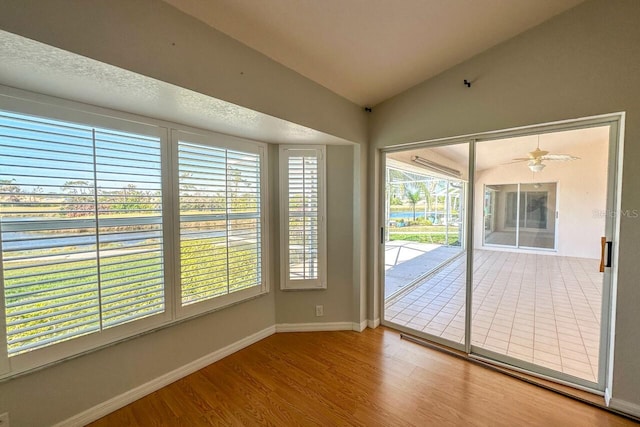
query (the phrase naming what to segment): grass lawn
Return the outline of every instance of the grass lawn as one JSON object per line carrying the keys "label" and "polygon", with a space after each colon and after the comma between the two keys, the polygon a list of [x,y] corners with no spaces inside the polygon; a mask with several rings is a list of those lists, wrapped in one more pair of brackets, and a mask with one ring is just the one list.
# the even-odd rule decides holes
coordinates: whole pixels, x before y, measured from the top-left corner
{"label": "grass lawn", "polygon": [[[10,354],[18,354],[29,349],[46,346],[49,340],[56,342],[103,329],[164,311],[164,265],[162,246],[158,244],[137,252],[135,246],[116,250],[101,258],[99,270],[96,258],[70,258],[37,250],[37,258],[5,262],[4,276],[8,348]],[[259,279],[259,271],[255,267],[260,263],[260,252],[250,245],[230,246],[228,250],[222,238],[184,240],[181,247],[182,304],[187,304],[254,285]],[[227,259],[233,262],[227,268]]]}
{"label": "grass lawn", "polygon": [[[447,244],[445,233],[414,234],[394,233],[389,233],[389,241],[412,241],[422,243]],[[460,245],[458,233],[455,234],[449,233],[448,245],[454,246],[458,246]]]}

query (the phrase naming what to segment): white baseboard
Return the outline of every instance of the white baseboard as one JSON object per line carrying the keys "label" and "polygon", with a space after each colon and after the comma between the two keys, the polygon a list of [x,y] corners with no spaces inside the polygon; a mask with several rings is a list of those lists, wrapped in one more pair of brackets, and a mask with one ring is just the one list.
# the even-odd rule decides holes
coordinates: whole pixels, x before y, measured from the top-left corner
{"label": "white baseboard", "polygon": [[354,330],[354,325],[358,325],[357,323],[347,322],[315,322],[311,323],[283,323],[274,325],[277,333],[288,332],[300,332],[323,331],[333,331]]}
{"label": "white baseboard", "polygon": [[367,328],[367,324],[368,324],[367,320],[364,320],[359,323],[357,322],[353,322],[353,330],[357,332],[361,332],[365,330]]}
{"label": "white baseboard", "polygon": [[[174,370],[137,387],[97,405],[55,425],[54,427],[80,427],[90,423],[139,399],[155,391],[234,353],[271,335],[276,332],[276,326],[271,326],[233,343]],[[351,327],[351,323],[349,323],[349,330]]]}
{"label": "white baseboard", "polygon": [[610,401],[609,407],[611,408],[631,415],[640,418],[640,405],[622,400],[612,397]]}
{"label": "white baseboard", "polygon": [[377,328],[380,324],[380,318],[376,318],[378,319],[371,320],[367,320],[367,326],[372,329],[373,329]]}

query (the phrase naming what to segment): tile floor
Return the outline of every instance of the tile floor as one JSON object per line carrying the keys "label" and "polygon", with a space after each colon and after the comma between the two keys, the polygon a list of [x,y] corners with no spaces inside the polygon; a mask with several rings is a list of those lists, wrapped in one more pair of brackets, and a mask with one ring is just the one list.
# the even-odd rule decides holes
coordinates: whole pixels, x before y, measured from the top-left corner
{"label": "tile floor", "polygon": [[[597,382],[601,307],[602,273],[598,272],[599,260],[484,250],[476,250],[474,256],[474,282],[472,344],[486,349],[591,381]],[[385,320],[460,343],[464,342],[465,281],[466,275],[465,256],[460,256],[411,290],[398,297],[389,299],[385,305]]]}

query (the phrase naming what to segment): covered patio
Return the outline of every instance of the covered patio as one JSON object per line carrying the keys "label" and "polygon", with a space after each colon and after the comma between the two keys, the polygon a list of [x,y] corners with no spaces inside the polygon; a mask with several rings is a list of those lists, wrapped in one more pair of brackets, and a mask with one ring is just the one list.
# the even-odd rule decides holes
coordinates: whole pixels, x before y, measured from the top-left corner
{"label": "covered patio", "polygon": [[[598,369],[600,322],[603,276],[598,272],[599,260],[594,259],[486,250],[474,250],[474,259],[472,344],[479,347],[591,381],[597,381]],[[466,258],[458,255],[454,260],[395,297],[387,299],[385,303],[385,320],[459,343],[464,343]]]}

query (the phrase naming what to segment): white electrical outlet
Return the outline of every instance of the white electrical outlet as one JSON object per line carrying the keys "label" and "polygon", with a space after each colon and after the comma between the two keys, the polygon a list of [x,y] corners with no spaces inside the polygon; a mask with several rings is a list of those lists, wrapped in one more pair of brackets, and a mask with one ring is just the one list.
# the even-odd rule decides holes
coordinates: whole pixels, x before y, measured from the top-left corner
{"label": "white electrical outlet", "polygon": [[320,317],[324,315],[323,305],[316,305],[316,317]]}
{"label": "white electrical outlet", "polygon": [[0,414],[0,427],[9,427],[9,413],[7,412],[5,413]]}

